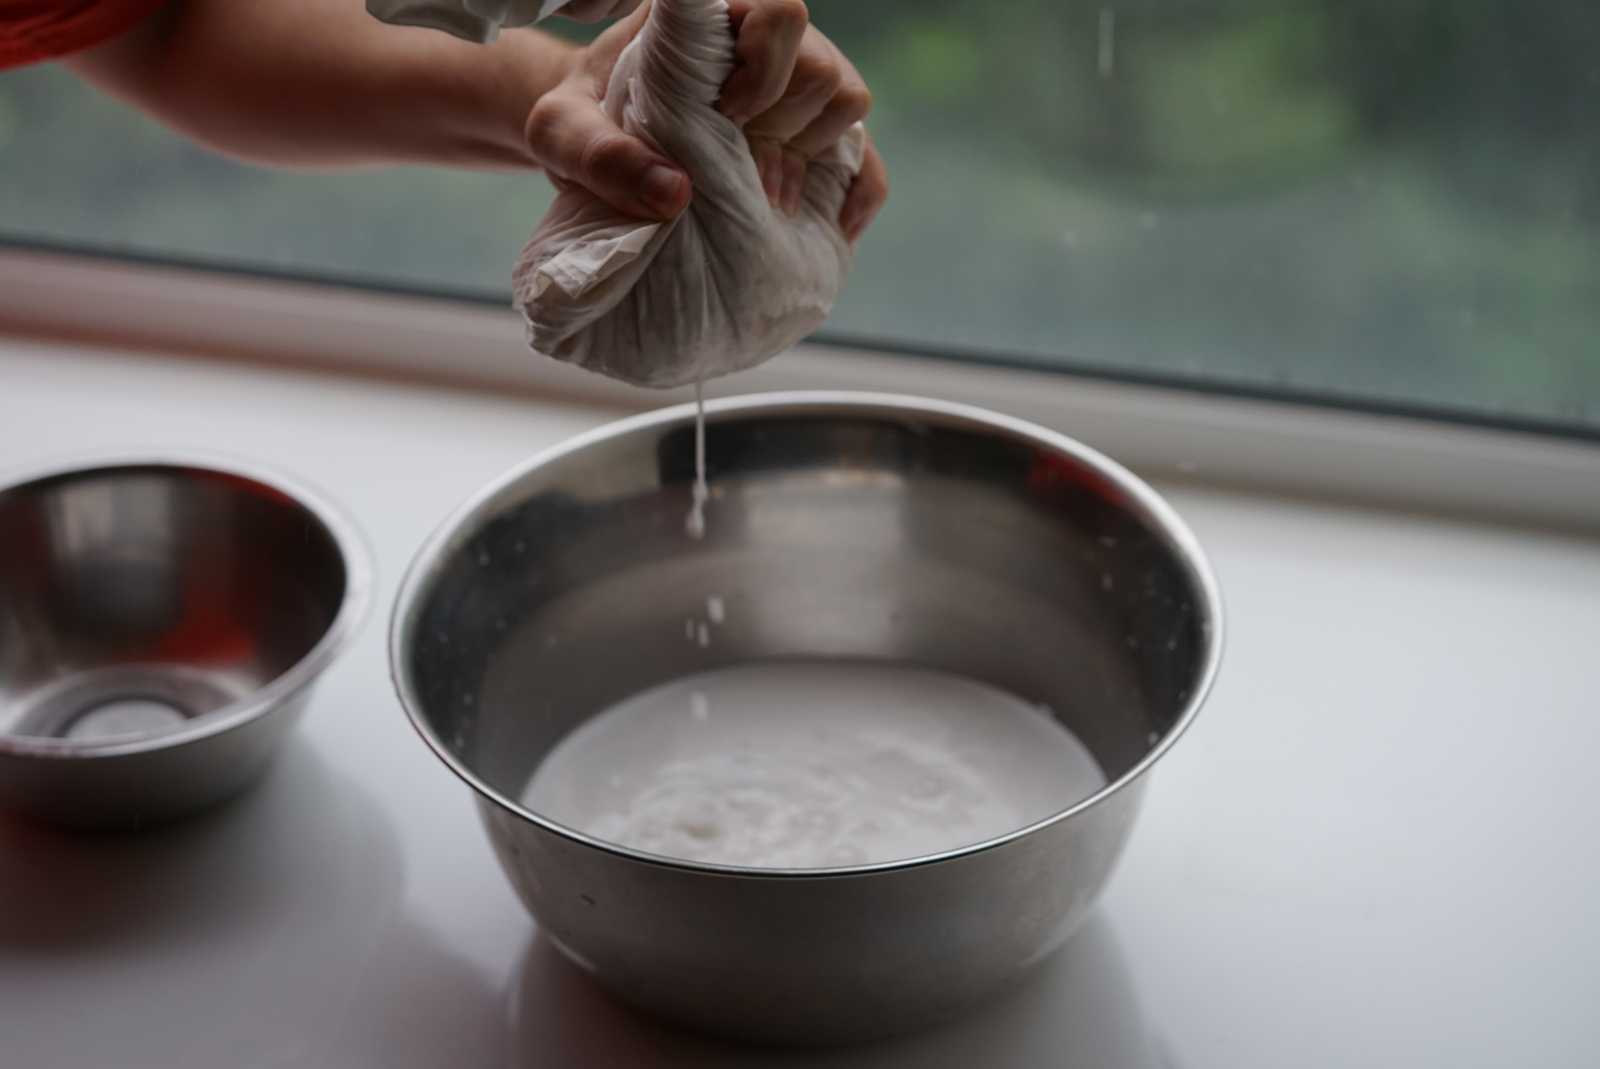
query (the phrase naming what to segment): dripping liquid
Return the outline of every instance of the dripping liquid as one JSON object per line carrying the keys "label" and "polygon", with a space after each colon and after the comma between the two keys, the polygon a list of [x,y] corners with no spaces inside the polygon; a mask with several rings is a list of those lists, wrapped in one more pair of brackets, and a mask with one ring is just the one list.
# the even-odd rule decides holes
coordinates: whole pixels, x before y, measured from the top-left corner
{"label": "dripping liquid", "polygon": [[696,409],[695,448],[696,477],[692,490],[693,502],[685,524],[686,534],[697,540],[703,538],[705,533],[705,522],[704,509],[708,494],[705,454],[705,417],[703,380],[697,380],[695,387]]}

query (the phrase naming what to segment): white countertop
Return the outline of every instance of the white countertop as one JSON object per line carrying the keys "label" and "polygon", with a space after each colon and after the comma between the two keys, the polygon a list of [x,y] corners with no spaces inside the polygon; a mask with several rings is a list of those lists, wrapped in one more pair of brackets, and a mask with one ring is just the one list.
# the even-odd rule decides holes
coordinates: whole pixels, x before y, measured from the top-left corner
{"label": "white countertop", "polygon": [[253,457],[319,485],[353,515],[372,543],[379,574],[378,609],[355,649],[327,676],[293,742],[259,788],[221,811],[145,836],[69,836],[0,816],[0,1066],[59,1067],[541,1066],[1151,1066],[1212,1067],[1593,1065],[1600,1042],[1594,987],[1600,972],[1600,851],[1592,831],[1600,796],[1591,756],[1600,745],[1600,541],[1187,487],[1169,491],[1217,564],[1227,604],[1230,642],[1219,687],[1194,728],[1157,771],[1139,827],[1103,903],[1085,929],[1032,982],[941,1030],[890,1045],[810,1056],[730,1049],[664,1031],[612,1006],[548,951],[499,874],[464,788],[415,739],[389,689],[382,637],[395,582],[424,535],[469,492],[531,452],[607,418],[602,412],[329,375],[85,353],[62,347],[0,341],[0,463],[22,465],[106,447],[186,446]]}

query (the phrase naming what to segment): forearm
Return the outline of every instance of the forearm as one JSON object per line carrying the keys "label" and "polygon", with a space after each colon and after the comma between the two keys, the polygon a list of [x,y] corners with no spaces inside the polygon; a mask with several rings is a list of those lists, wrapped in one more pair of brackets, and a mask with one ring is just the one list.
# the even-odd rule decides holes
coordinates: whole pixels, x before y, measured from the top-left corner
{"label": "forearm", "polygon": [[539,96],[562,79],[575,49],[535,31],[510,31],[492,45],[471,45],[435,31],[390,27],[368,16],[360,0],[174,0],[165,11],[121,39],[74,59],[71,65],[85,77],[194,138],[231,155],[277,165],[333,166],[386,162],[412,162],[484,167],[534,166],[523,136],[525,118]]}

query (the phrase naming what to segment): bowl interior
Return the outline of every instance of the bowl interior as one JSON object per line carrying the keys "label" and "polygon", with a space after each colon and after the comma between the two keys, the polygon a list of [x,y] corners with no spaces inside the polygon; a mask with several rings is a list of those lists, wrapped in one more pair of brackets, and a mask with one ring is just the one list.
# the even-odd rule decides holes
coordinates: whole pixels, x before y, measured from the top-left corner
{"label": "bowl interior", "polygon": [[[694,421],[682,412],[593,436],[520,472],[481,499],[420,557],[396,615],[395,654],[400,686],[423,730],[480,784],[514,804],[539,761],[578,723],[629,695],[685,674],[757,660],[837,658],[912,664],[966,675],[1047,707],[1089,748],[1110,781],[1133,769],[1191,709],[1216,660],[1215,599],[1186,531],[1142,483],[1074,443],[967,410],[819,401],[722,405],[712,412],[706,438],[711,494],[701,541],[685,533],[694,473]],[[711,597],[727,623],[698,636]]]}
{"label": "bowl interior", "polygon": [[0,490],[0,735],[70,739],[89,745],[168,732],[248,695],[286,671],[313,649],[337,617],[349,579],[338,540],[315,513],[279,489],[245,476],[196,466],[151,463],[93,468],[48,476]]}

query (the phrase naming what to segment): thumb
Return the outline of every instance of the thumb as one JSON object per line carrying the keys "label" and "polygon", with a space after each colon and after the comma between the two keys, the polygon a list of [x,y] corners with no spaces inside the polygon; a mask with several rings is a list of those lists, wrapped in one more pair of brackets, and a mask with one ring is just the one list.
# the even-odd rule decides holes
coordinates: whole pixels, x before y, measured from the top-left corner
{"label": "thumb", "polygon": [[626,134],[607,118],[596,99],[564,85],[543,95],[530,114],[525,133],[535,161],[559,182],[581,186],[623,214],[658,220],[672,219],[685,209],[691,196],[690,181],[683,171],[636,138]]}
{"label": "thumb", "polygon": [[566,80],[542,96],[530,112],[524,134],[535,160],[559,184],[579,185],[624,214],[662,220],[673,218],[686,207],[691,195],[690,181],[681,169],[640,140],[623,132],[603,111],[600,102],[620,53],[643,27],[651,6],[647,2],[600,35],[586,50]]}

